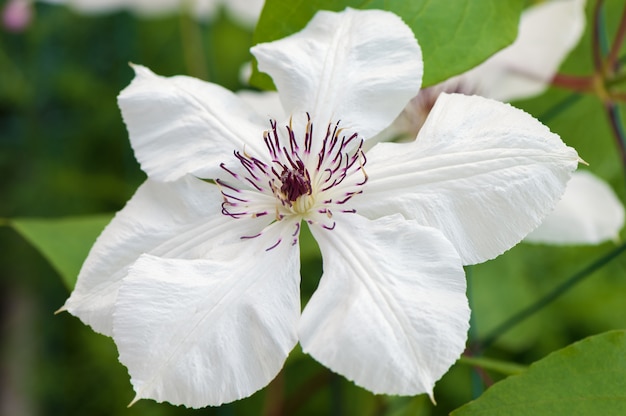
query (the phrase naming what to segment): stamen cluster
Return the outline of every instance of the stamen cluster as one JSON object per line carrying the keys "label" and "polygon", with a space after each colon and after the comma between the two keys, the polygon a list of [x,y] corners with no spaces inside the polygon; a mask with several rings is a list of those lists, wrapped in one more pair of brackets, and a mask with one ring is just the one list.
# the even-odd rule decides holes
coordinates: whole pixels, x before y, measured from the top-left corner
{"label": "stamen cluster", "polygon": [[216,180],[223,195],[222,213],[234,218],[255,217],[272,214],[277,222],[288,216],[298,216],[311,224],[318,223],[324,228],[331,229],[335,227],[332,210],[352,213],[357,211],[347,208],[346,203],[356,195],[362,193],[362,186],[368,181],[364,168],[366,158],[362,150],[363,142],[356,133],[344,135],[339,121],[328,125],[319,150],[313,154],[313,122],[307,112],[307,120],[303,135],[299,138],[294,132],[291,119],[284,129],[279,129],[275,120],[270,120],[270,129],[263,132],[263,138],[269,157],[260,158],[245,152],[234,151],[234,156],[238,159],[239,168],[228,168],[225,163],[221,164],[222,169],[236,180],[236,184],[220,179]]}

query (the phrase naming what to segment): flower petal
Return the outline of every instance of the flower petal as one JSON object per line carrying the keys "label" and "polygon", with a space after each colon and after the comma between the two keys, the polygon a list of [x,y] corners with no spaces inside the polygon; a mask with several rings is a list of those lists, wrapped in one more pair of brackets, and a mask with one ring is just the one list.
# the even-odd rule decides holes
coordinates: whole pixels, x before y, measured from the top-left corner
{"label": "flower petal", "polygon": [[353,203],[358,212],[370,219],[398,212],[425,225],[437,228],[454,244],[465,264],[478,263],[497,256],[516,244],[540,223],[556,204],[578,162],[578,155],[546,127],[528,114],[509,105],[476,96],[441,94],[415,141],[408,143],[379,143],[368,154],[367,171],[369,180],[360,199],[354,198]]}
{"label": "flower petal", "polygon": [[342,125],[348,129],[356,128],[362,137],[369,138],[390,124],[412,97],[419,91],[423,69],[421,51],[410,28],[396,14],[378,10],[358,11],[349,8],[340,13],[319,11],[302,31],[281,40],[257,45],[251,49],[258,62],[258,68],[272,77],[276,85],[286,112],[296,115],[308,111],[324,132],[327,124],[342,120]]}
{"label": "flower petal", "polygon": [[300,342],[304,350],[323,364],[375,393],[413,395],[426,392],[432,396],[433,385],[457,359],[464,349],[470,314],[465,292],[465,278],[460,259],[452,246],[438,230],[405,220],[398,215],[371,221],[355,214],[343,214],[333,231],[310,227],[319,244],[324,262],[324,272],[318,288],[304,309],[299,328]]}
{"label": "flower petal", "polygon": [[184,76],[168,78],[158,76],[143,66],[133,66],[137,74],[130,85],[121,92],[118,99],[136,157],[142,168],[151,178],[162,181],[176,180],[187,174],[192,174],[198,177],[211,179],[221,172],[220,163],[231,158],[233,150],[255,150],[259,153],[264,150],[262,132],[270,126],[246,104],[233,93],[215,84]]}
{"label": "flower petal", "polygon": [[244,235],[254,235],[258,232],[253,222],[233,219],[221,214],[222,195],[215,186],[191,177],[186,177],[177,182],[161,183],[148,180],[140,187],[132,198],[105,229],[96,241],[82,267],[74,290],[63,308],[93,327],[98,332],[111,336],[113,305],[122,279],[127,273],[130,266],[144,253],[173,258],[202,258],[215,246],[229,239],[235,240]]}
{"label": "flower petal", "polygon": [[284,120],[286,116],[281,104],[278,94],[274,91],[239,90],[235,94],[240,98],[259,114],[269,119],[278,120]]}
{"label": "flower petal", "polygon": [[555,0],[544,2],[530,7],[524,12],[520,21],[518,36],[513,44],[494,55],[482,64],[454,79],[465,89],[469,88],[480,95],[505,101],[530,97],[543,92],[567,55],[578,43],[584,31],[585,23],[585,0]]}
{"label": "flower petal", "polygon": [[285,231],[286,224],[281,223],[263,238],[247,240],[226,248],[209,260],[164,259],[143,255],[133,266],[122,284],[115,307],[113,337],[120,354],[120,360],[128,369],[137,395],[135,400],[146,398],[194,407],[217,405],[246,397],[268,384],[281,369],[286,358],[297,342],[296,328],[300,313],[299,282],[299,245],[285,242],[265,252],[265,245],[280,232]]}
{"label": "flower petal", "polygon": [[598,244],[605,241],[618,239],[620,231],[624,225],[624,207],[608,184],[587,171],[574,172],[571,180],[568,184],[565,193],[551,214],[543,221],[541,225],[527,236],[524,241],[528,242],[554,244]]}

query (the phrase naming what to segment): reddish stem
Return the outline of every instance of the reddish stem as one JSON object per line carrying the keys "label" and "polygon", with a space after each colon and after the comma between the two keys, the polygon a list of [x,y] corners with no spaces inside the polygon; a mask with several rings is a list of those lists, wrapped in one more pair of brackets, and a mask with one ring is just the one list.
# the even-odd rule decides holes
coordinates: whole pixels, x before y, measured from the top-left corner
{"label": "reddish stem", "polygon": [[590,92],[593,88],[593,76],[576,76],[560,74],[556,74],[551,81],[551,85],[579,92]]}

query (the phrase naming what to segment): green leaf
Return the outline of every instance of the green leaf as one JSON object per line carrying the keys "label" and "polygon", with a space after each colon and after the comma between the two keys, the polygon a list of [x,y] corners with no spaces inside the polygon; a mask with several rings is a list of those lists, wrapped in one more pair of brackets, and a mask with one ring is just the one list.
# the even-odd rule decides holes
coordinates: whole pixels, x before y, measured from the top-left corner
{"label": "green leaf", "polygon": [[[340,11],[348,7],[359,9],[383,9],[396,13],[412,28],[422,48],[425,64],[423,86],[431,85],[472,68],[499,50],[510,44],[516,37],[519,19],[524,0],[458,0],[448,1],[416,0],[412,1],[400,0],[297,0],[289,2],[282,0],[267,0],[253,38],[254,43],[267,42],[281,38],[301,30],[318,10],[327,10]],[[259,74],[255,68],[251,81],[255,85],[265,89],[270,89],[272,84],[268,76]]]}
{"label": "green leaf", "polygon": [[522,415],[600,415],[607,416],[624,414],[626,407],[626,330],[617,330],[590,337],[553,353],[531,365],[527,371],[519,375],[510,377],[494,385],[476,400],[454,411],[452,416],[505,414],[509,416]]}
{"label": "green leaf", "polygon": [[22,218],[9,220],[8,225],[12,226],[15,230],[34,246],[51,264],[61,276],[65,284],[70,288],[74,287],[80,268],[96,238],[111,219],[111,213],[102,215],[46,219]]}

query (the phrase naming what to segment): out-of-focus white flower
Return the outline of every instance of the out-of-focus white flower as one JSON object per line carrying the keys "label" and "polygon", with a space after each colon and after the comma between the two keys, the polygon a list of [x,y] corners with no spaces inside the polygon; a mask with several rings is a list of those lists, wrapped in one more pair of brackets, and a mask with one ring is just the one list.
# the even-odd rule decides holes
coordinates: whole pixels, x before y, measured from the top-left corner
{"label": "out-of-focus white flower", "polygon": [[[505,101],[531,97],[544,91],[565,57],[577,44],[585,28],[585,0],[551,0],[530,7],[522,15],[517,38],[513,44],[492,56],[480,65],[467,72],[439,84],[423,90],[409,103],[401,115],[381,136],[381,140],[397,136],[414,137],[422,126],[438,96],[443,92],[458,92],[466,94],[474,94]],[[616,239],[624,224],[624,207],[610,187],[600,179],[586,172],[576,172],[562,200],[555,210],[536,231],[529,236],[525,241],[558,244],[595,244]]]}
{"label": "out-of-focus white flower", "polygon": [[510,101],[534,96],[545,90],[565,57],[577,44],[584,31],[585,23],[585,0],[549,0],[527,8],[521,16],[517,37],[513,44],[498,52],[481,64],[466,72],[433,86],[422,90],[407,106],[382,139],[395,135],[402,135],[414,138],[441,92],[478,95],[503,101]]}
{"label": "out-of-focus white flower", "polygon": [[503,101],[527,98],[540,94],[546,89],[564,59],[578,43],[585,29],[585,0],[549,0],[530,7],[524,11],[520,20],[518,35],[514,43],[492,56],[480,65],[465,73],[448,81],[452,88],[459,88],[463,92],[471,93]]}
{"label": "out-of-focus white flower", "polygon": [[625,215],[624,208],[609,185],[587,171],[579,171],[574,173],[567,187],[565,194],[554,210],[544,221],[541,226],[528,235],[524,240],[528,242],[554,244],[598,244],[610,240],[617,240],[619,231],[623,227]]}
{"label": "out-of-focus white flower", "polygon": [[[408,395],[433,392],[433,386],[463,352],[470,317],[462,265],[490,260],[519,242],[553,208],[578,162],[578,154],[527,113],[493,100],[456,94],[442,94],[415,141],[408,143],[380,143],[365,154],[363,143],[390,124],[421,86],[422,54],[410,28],[391,12],[346,10],[340,13],[319,12],[300,33],[252,48],[261,70],[272,76],[288,118],[278,121],[256,114],[241,98],[219,86],[184,76],[164,78],[136,65],[136,78],[118,97],[135,155],[149,177],[99,237],[83,266],[75,288],[64,307],[100,332],[113,337],[137,396],[195,407],[216,405],[250,395],[272,381],[296,343],[322,364],[373,392]],[[299,288],[299,230],[306,222],[320,247],[325,268],[318,287],[301,314]]]}
{"label": "out-of-focus white flower", "polygon": [[202,20],[210,19],[220,6],[224,7],[232,18],[246,27],[254,27],[264,4],[264,0],[38,0],[44,2],[65,5],[81,13],[91,14],[104,13],[120,10],[127,10],[145,17],[157,16],[185,11]]}

